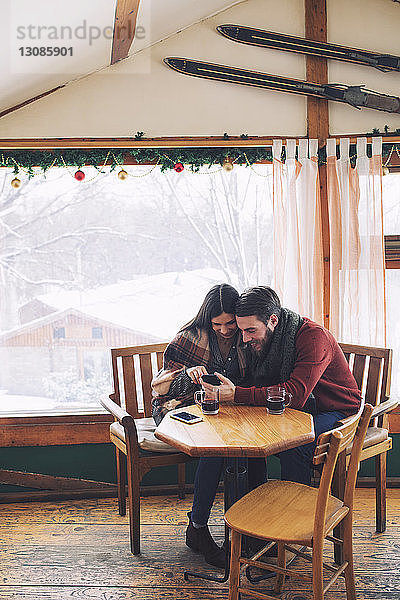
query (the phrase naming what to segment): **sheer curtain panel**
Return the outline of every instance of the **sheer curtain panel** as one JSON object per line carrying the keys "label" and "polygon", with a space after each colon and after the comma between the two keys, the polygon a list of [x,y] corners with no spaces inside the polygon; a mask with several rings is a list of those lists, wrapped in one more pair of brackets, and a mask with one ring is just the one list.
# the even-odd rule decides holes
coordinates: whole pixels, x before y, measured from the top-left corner
{"label": "sheer curtain panel", "polygon": [[385,346],[386,342],[385,315],[386,311],[385,294],[384,252],[382,194],[382,138],[372,138],[372,158],[367,157],[367,138],[358,138],[356,166],[352,168],[349,155],[350,141],[347,137],[340,141],[340,159],[336,155],[336,139],[328,139],[327,144],[327,174],[330,229],[330,329],[339,341],[372,346]]}
{"label": "sheer curtain panel", "polygon": [[284,306],[323,324],[323,259],[321,229],[320,193],[317,158],[318,140],[302,139],[298,141],[298,158],[296,159],[296,139],[286,141],[286,160],[284,164],[281,159],[282,147],[282,140],[273,140],[273,200],[274,222],[274,286]]}

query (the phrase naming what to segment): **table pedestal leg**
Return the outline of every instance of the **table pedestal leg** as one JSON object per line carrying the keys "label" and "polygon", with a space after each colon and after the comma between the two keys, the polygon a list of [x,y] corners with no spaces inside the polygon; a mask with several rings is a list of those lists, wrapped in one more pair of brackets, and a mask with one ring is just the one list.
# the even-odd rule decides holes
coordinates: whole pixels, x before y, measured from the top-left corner
{"label": "table pedestal leg", "polygon": [[[248,478],[247,459],[243,459],[245,464],[239,464],[239,458],[225,459],[224,466],[224,514],[231,505],[248,492]],[[184,578],[186,581],[191,577],[199,578],[220,583],[225,583],[229,578],[230,566],[229,535],[229,529],[226,523],[224,531],[225,535],[224,543],[225,549],[225,570],[222,577],[189,571],[184,571]]]}

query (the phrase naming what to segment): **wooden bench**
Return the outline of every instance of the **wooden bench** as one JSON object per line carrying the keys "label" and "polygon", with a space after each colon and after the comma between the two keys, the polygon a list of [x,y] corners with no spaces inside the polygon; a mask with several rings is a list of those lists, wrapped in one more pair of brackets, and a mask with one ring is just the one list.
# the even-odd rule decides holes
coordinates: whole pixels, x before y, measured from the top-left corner
{"label": "wooden bench", "polygon": [[[398,402],[390,397],[390,387],[392,356],[392,349],[370,347],[341,343],[339,344],[348,362],[365,402],[373,406],[372,418],[368,427],[360,457],[360,461],[375,457],[376,518],[376,532],[382,532],[386,530],[386,473],[387,453],[392,447],[392,439],[389,435],[388,418],[388,413],[398,406]],[[343,498],[346,467],[350,460],[352,447],[350,444],[344,452],[339,456],[333,484],[333,492],[338,498]],[[341,563],[341,549],[340,545],[335,545],[335,561]],[[340,529],[335,531],[335,535],[340,538],[342,533]]]}
{"label": "wooden bench", "polygon": [[151,382],[154,376],[161,367],[166,343],[111,349],[114,392],[100,403],[115,417],[115,421],[110,427],[110,440],[116,447],[116,454],[119,514],[122,516],[126,514],[126,484],[128,489],[128,502],[130,525],[130,536],[131,550],[133,554],[140,554],[140,483],[144,475],[153,468],[176,464],[178,469],[178,489],[179,497],[184,497],[185,487],[185,463],[192,458],[154,438],[153,432],[155,427],[152,417],[152,399]]}

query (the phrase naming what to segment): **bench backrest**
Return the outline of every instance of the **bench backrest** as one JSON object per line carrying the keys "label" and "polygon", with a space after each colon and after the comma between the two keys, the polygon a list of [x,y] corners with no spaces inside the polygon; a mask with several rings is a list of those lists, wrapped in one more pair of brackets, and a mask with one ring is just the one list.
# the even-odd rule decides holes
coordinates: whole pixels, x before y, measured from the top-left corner
{"label": "bench backrest", "polygon": [[361,346],[349,344],[339,343],[340,346],[348,362],[351,370],[361,391],[366,403],[376,406],[387,399],[390,395],[391,366],[392,362],[392,349]]}
{"label": "bench backrest", "polygon": [[[162,366],[163,356],[167,343],[163,343],[112,349],[111,351],[114,386],[113,400],[124,408],[135,418],[151,416],[151,404],[152,400],[151,383],[154,376]],[[379,348],[340,343],[341,348],[349,364],[350,368],[363,395],[365,402],[375,406],[386,400],[390,395],[390,387],[392,356],[392,349]]]}
{"label": "bench backrest", "polygon": [[162,366],[163,358],[163,353],[168,343],[160,343],[156,344],[111,349],[112,368],[114,384],[114,393],[111,398],[135,418],[151,417],[152,412],[152,400],[151,381],[155,375]]}

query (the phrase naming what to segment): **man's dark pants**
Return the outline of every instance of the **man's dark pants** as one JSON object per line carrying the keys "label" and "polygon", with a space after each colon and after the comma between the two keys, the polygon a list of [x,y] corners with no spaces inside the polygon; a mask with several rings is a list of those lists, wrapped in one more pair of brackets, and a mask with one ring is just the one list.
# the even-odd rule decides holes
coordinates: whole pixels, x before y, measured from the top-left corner
{"label": "man's dark pants", "polygon": [[336,411],[319,413],[313,416],[315,435],[315,440],[308,444],[296,447],[292,449],[279,453],[279,457],[281,465],[281,480],[290,481],[310,485],[311,483],[311,462],[315,449],[317,440],[320,434],[334,428],[337,422],[344,417],[343,413]]}
{"label": "man's dark pants", "polygon": [[[311,463],[317,440],[320,434],[333,428],[337,422],[344,417],[343,413],[336,411],[320,413],[313,416],[315,435],[315,441],[278,454],[281,465],[281,479],[310,485],[311,481]],[[196,474],[193,504],[191,515],[192,522],[206,526],[215,497],[224,461],[222,457],[200,458]],[[266,461],[262,458],[253,458],[248,460],[249,480],[249,490],[253,489],[266,481],[267,477]]]}

